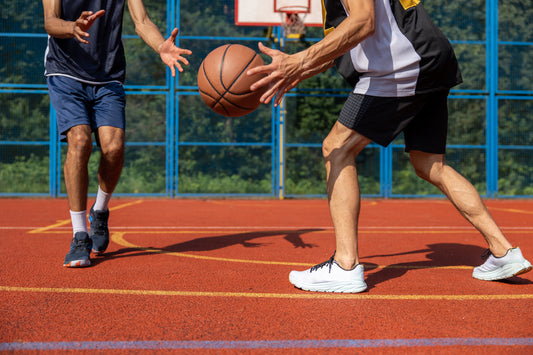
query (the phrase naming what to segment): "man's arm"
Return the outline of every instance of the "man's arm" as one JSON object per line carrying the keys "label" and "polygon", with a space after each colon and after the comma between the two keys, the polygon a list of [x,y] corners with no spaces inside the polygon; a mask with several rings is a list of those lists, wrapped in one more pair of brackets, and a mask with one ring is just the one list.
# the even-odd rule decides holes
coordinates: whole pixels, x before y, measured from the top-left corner
{"label": "man's arm", "polygon": [[261,87],[271,85],[261,98],[261,102],[268,103],[276,96],[275,105],[279,104],[284,94],[299,82],[332,66],[335,59],[353,48],[359,43],[374,33],[375,25],[374,0],[342,0],[349,15],[346,19],[323,39],[305,50],[291,55],[262,46],[260,48],[262,52],[272,57],[272,62],[268,65],[254,68],[248,71],[249,76],[261,72],[269,75],[253,84],[250,89],[255,90]]}
{"label": "man's arm", "polygon": [[66,21],[61,18],[61,0],[43,0],[44,16],[44,26],[46,31],[50,36],[60,38],[75,38],[82,43],[88,43],[89,33],[86,32],[92,25],[96,19],[104,15],[105,11],[101,10],[94,13],[91,11],[84,11],[76,21]]}
{"label": "man's arm", "polygon": [[179,30],[175,28],[172,32],[170,37],[166,40],[164,38],[158,28],[150,19],[142,0],[128,0],[128,5],[130,14],[135,25],[135,31],[147,45],[151,47],[155,52],[159,54],[163,62],[169,66],[174,77],[175,75],[175,67],[182,73],[183,69],[180,63],[181,62],[186,65],[189,64],[188,60],[181,55],[185,54],[189,55],[193,53],[190,50],[178,48],[175,44],[175,40]]}
{"label": "man's arm", "polygon": [[349,15],[346,19],[323,39],[303,52],[303,66],[305,70],[318,66],[335,59],[352,49],[360,42],[374,34],[375,23],[374,0],[342,0]]}

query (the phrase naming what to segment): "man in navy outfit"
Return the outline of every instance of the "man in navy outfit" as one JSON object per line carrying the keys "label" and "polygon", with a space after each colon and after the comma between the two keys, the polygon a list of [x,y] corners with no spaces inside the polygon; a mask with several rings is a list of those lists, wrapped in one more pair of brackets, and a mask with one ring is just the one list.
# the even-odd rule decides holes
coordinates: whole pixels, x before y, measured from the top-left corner
{"label": "man in navy outfit", "polygon": [[[66,256],[63,265],[67,267],[82,267],[90,265],[90,251],[101,255],[106,249],[109,242],[108,220],[109,216],[108,203],[120,177],[124,159],[125,123],[125,95],[123,87],[126,70],[126,64],[122,39],[122,28],[125,0],[43,0],[45,29],[49,36],[45,57],[45,70],[51,103],[56,112],[58,130],[62,141],[69,143],[64,169],[65,180],[73,230],[70,252]],[[179,29],[174,29],[169,38],[165,40],[158,28],[150,19],[142,0],[128,0],[128,8],[134,23],[136,32],[161,58],[175,77],[175,70],[183,71],[181,63],[188,65],[188,61],[183,55],[191,55],[191,50],[178,48],[174,43]],[[90,231],[87,227],[88,162],[92,151],[92,131],[101,150],[101,156],[98,173],[99,186],[96,200],[89,213]]]}

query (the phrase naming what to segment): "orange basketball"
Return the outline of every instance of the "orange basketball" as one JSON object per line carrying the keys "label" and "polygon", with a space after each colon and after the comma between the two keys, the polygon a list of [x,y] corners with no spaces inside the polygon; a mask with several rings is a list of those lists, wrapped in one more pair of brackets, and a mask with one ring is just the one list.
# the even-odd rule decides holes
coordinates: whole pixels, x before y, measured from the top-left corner
{"label": "orange basketball", "polygon": [[248,70],[257,66],[264,65],[264,61],[255,51],[248,47],[237,44],[227,44],[217,48],[209,53],[202,62],[198,72],[198,77],[197,81],[200,94],[205,104],[215,112],[225,116],[234,117],[242,116],[250,113],[259,107],[260,103],[259,99],[266,90],[267,86],[256,91],[251,91],[250,87],[253,83],[266,76],[266,74],[258,74],[251,76],[245,74]]}

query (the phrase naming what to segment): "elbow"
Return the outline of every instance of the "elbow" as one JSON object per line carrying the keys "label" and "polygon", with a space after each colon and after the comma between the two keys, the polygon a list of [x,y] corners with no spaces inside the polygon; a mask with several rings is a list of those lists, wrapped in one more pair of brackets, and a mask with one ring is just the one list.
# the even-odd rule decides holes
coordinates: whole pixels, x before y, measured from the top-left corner
{"label": "elbow", "polygon": [[49,20],[45,18],[44,23],[44,28],[45,32],[49,35],[51,35],[52,31],[51,25]]}
{"label": "elbow", "polygon": [[365,32],[366,34],[365,39],[374,35],[376,30],[375,27],[375,21],[373,17],[369,17],[367,21],[364,28],[365,28]]}
{"label": "elbow", "polygon": [[142,36],[143,31],[142,29],[143,23],[139,22],[134,22],[134,30],[136,34],[142,38],[141,36]]}

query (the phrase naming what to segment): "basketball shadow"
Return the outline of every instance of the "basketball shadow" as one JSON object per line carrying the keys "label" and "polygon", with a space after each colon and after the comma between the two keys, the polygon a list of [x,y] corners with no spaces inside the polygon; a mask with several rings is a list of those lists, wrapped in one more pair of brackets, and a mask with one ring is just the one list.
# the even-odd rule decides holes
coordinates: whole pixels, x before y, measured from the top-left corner
{"label": "basketball shadow", "polygon": [[[312,248],[318,246],[314,244],[304,242],[301,236],[308,233],[322,231],[322,229],[301,229],[297,230],[289,230],[257,231],[215,236],[197,238],[167,246],[163,248],[143,245],[142,248],[161,250],[162,252],[175,253],[211,251],[225,248],[236,245],[240,245],[246,248],[256,248],[268,245],[268,242],[258,242],[253,240],[261,238],[277,237],[281,236],[295,248]],[[112,252],[105,253],[103,257],[98,257],[94,259],[96,264],[107,259],[147,255],[151,255],[154,253],[136,248],[122,248]]]}
{"label": "basketball shadow", "polygon": [[[408,272],[416,271],[417,268],[432,268],[446,266],[467,266],[474,267],[482,264],[481,254],[487,249],[477,246],[460,244],[456,243],[439,243],[428,245],[426,249],[413,250],[408,252],[382,255],[373,255],[362,258],[362,262],[365,266],[365,270],[374,270],[378,265],[367,261],[370,259],[378,257],[395,257],[403,255],[418,254],[425,256],[427,260],[415,262],[410,262],[391,264],[375,272],[367,272],[365,279],[369,289],[380,283],[402,276]],[[514,277],[509,279],[500,281],[501,282],[513,284],[532,284],[532,281],[518,277]],[[471,273],[468,269],[463,271]]]}

